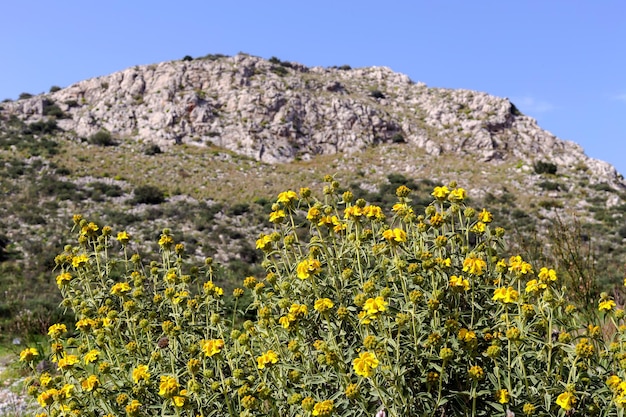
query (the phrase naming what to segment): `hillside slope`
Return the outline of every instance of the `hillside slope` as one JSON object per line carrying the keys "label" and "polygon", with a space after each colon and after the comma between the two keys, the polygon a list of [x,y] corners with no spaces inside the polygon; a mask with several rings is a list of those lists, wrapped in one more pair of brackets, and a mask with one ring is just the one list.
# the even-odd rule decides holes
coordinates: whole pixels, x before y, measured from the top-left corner
{"label": "hillside slope", "polygon": [[[225,265],[224,279],[232,282],[255,272],[262,255],[254,249],[255,237],[272,227],[266,217],[279,191],[309,186],[321,193],[321,178],[329,173],[359,196],[387,206],[396,186],[407,183],[414,191],[413,200],[418,210],[428,203],[432,187],[454,180],[469,191],[476,208],[487,207],[495,213],[496,222],[508,228],[510,246],[532,257],[561,262],[562,272],[574,274],[581,264],[598,271],[578,278],[609,288],[620,283],[626,262],[625,248],[626,183],[610,164],[587,157],[579,145],[561,140],[538,126],[535,120],[520,113],[509,100],[474,91],[431,88],[385,68],[308,68],[299,64],[241,54],[233,57],[211,55],[193,60],[173,61],[130,69],[0,105],[0,189],[5,197],[0,203],[4,215],[0,222],[0,286],[8,295],[0,305],[0,317],[12,319],[27,307],[32,311],[53,308],[57,301],[32,303],[48,291],[55,292],[51,271],[55,254],[64,246],[73,213],[80,213],[102,224],[128,230],[137,242],[152,242],[134,247],[147,256],[158,251],[155,237],[163,227],[171,227],[189,252],[200,258],[211,256]],[[558,233],[577,248],[569,261],[557,261]]]}

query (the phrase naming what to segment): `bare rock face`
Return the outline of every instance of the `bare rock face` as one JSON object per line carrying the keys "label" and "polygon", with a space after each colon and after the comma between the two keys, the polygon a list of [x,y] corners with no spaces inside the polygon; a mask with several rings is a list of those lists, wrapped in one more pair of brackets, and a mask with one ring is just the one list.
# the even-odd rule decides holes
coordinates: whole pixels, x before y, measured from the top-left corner
{"label": "bare rock face", "polygon": [[67,117],[58,120],[58,126],[76,137],[86,138],[103,129],[121,139],[153,143],[163,147],[179,143],[203,145],[213,144],[264,162],[277,163],[310,158],[315,155],[357,151],[379,143],[402,142],[425,149],[429,154],[453,153],[470,156],[477,162],[517,160],[527,163],[543,160],[570,167],[583,165],[600,181],[623,185],[623,179],[610,164],[588,158],[578,145],[558,138],[538,126],[535,120],[520,113],[509,100],[474,91],[431,88],[422,83],[414,83],[405,75],[396,73],[385,67],[358,68],[310,68],[294,63],[271,60],[241,54],[233,57],[211,56],[190,61],[176,61],[131,68],[106,76],[86,80],[49,94],[3,104],[4,111],[30,121],[38,120],[44,115],[47,101],[58,105]]}

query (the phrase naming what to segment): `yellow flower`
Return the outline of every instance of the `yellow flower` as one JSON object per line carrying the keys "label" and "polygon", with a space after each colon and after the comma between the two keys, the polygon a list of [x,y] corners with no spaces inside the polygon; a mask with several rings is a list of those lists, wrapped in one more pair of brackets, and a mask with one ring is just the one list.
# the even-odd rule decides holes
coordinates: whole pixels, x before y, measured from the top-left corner
{"label": "yellow flower", "polygon": [[513,272],[519,275],[524,275],[533,272],[532,267],[529,263],[525,262],[520,255],[510,257],[509,262],[509,272]]}
{"label": "yellow flower", "polygon": [[141,380],[148,381],[151,375],[148,371],[148,366],[146,365],[138,365],[132,372],[132,378],[135,384],[138,384]]}
{"label": "yellow flower", "polygon": [[294,317],[298,318],[302,318],[306,316],[308,313],[308,308],[306,305],[302,304],[292,304],[288,313],[294,315]]}
{"label": "yellow flower", "polygon": [[611,311],[616,305],[616,303],[612,300],[609,299],[609,300],[600,301],[598,309],[600,311]]}
{"label": "yellow flower", "polygon": [[479,276],[483,274],[486,266],[486,262],[478,257],[472,256],[465,259],[463,263],[463,271],[475,275]]}
{"label": "yellow flower", "polygon": [[478,215],[478,219],[479,221],[484,223],[488,223],[492,222],[493,218],[492,213],[491,213],[485,209],[483,209]]}
{"label": "yellow flower", "polygon": [[65,324],[61,324],[57,323],[58,324],[54,324],[49,327],[48,334],[51,338],[56,339],[60,337],[63,334],[67,332],[67,329]]}
{"label": "yellow flower", "polygon": [[336,216],[332,216],[331,219],[333,226],[333,230],[335,233],[339,233],[347,228],[347,224],[340,221],[340,219]]}
{"label": "yellow flower", "polygon": [[334,306],[333,302],[329,299],[327,298],[323,298],[321,299],[317,299],[314,304],[314,309],[319,312],[322,313],[330,309]]}
{"label": "yellow flower", "polygon": [[461,276],[456,276],[454,275],[450,277],[449,282],[449,286],[456,289],[456,288],[460,289],[464,291],[468,291],[470,288],[469,280],[466,279]]}
{"label": "yellow flower", "polygon": [[496,391],[496,398],[501,404],[505,404],[509,402],[510,398],[510,395],[507,389],[501,389]]}
{"label": "yellow flower", "polygon": [[368,219],[381,221],[385,219],[385,215],[383,214],[382,209],[378,206],[372,205],[370,205],[363,208],[363,213]]}
{"label": "yellow flower", "polygon": [[318,221],[321,218],[322,214],[319,208],[314,206],[309,208],[308,212],[306,217],[308,221],[314,222]]}
{"label": "yellow flower", "polygon": [[496,301],[500,301],[505,304],[513,303],[517,301],[519,294],[513,287],[503,288],[505,287],[501,287],[494,290],[494,294],[492,300]]}
{"label": "yellow flower", "polygon": [[444,223],[444,219],[442,215],[440,213],[436,213],[431,217],[429,219],[430,224],[434,227],[438,227],[442,225]]}
{"label": "yellow flower", "polygon": [[538,282],[538,281],[534,279],[529,281],[526,285],[525,292],[528,293],[536,293],[541,290],[547,288],[546,284],[542,282]]}
{"label": "yellow flower", "polygon": [[172,236],[166,234],[162,234],[159,239],[158,243],[161,247],[165,248],[169,248],[174,244],[174,240]]}
{"label": "yellow flower", "polygon": [[313,259],[305,259],[298,264],[297,269],[297,274],[298,278],[303,279],[303,280],[308,278],[312,275],[317,274],[321,269],[321,264],[319,260]]}
{"label": "yellow flower", "polygon": [[182,390],[180,391],[179,395],[175,395],[172,399],[173,404],[177,407],[182,407],[185,405],[186,399],[187,390]]}
{"label": "yellow flower", "polygon": [[485,232],[486,228],[486,226],[484,222],[479,221],[470,229],[471,231],[472,232],[476,234],[481,234]]}
{"label": "yellow flower", "polygon": [[57,366],[62,370],[68,369],[72,367],[76,364],[79,363],[79,358],[75,355],[68,355],[64,352],[63,355],[58,361]]}
{"label": "yellow flower", "polygon": [[130,237],[126,231],[122,231],[118,233],[116,239],[117,240],[123,245],[125,245],[130,241]]}
{"label": "yellow flower", "polygon": [[98,387],[100,383],[98,379],[95,375],[90,375],[87,379],[82,381],[81,384],[83,391],[88,391],[88,392],[92,391]]}
{"label": "yellow flower", "polygon": [[81,235],[92,236],[96,235],[95,234],[99,229],[99,227],[93,222],[89,222],[89,223],[84,225],[81,229]]}
{"label": "yellow flower", "polygon": [[289,190],[284,192],[279,193],[277,200],[278,203],[282,203],[283,204],[288,205],[292,203],[292,201],[299,199],[297,195],[294,191],[290,190]]}
{"label": "yellow flower", "polygon": [[480,380],[484,378],[484,372],[483,368],[477,365],[476,365],[469,368],[468,373],[470,377],[471,378],[475,380]]}
{"label": "yellow flower", "polygon": [[414,210],[405,203],[395,203],[391,210],[399,216],[404,216],[408,214],[412,214]]}
{"label": "yellow flower", "polygon": [[279,323],[282,327],[286,329],[290,329],[292,323],[296,322],[296,320],[297,320],[295,316],[291,314],[287,314],[286,316],[283,316],[279,318]]}
{"label": "yellow flower", "polygon": [[439,200],[443,200],[447,198],[447,197],[450,193],[450,190],[446,187],[448,186],[439,186],[434,188],[434,191],[430,194],[433,196],[437,199]]}
{"label": "yellow flower", "polygon": [[210,357],[215,355],[221,352],[221,351],[224,346],[224,341],[221,339],[212,339],[210,340],[201,340],[200,345],[202,350],[205,354],[205,356]]}
{"label": "yellow flower", "polygon": [[40,356],[36,348],[30,347],[32,348],[27,348],[21,351],[19,360],[23,362],[30,362],[34,360],[36,356]]}
{"label": "yellow flower", "polygon": [[86,254],[81,254],[72,258],[72,266],[75,268],[85,267],[89,260],[89,258]]}
{"label": "yellow flower", "polygon": [[160,379],[159,391],[159,395],[166,397],[171,397],[177,394],[180,387],[178,381],[174,377],[167,375],[162,375]]}
{"label": "yellow flower", "polygon": [[346,208],[344,211],[344,218],[347,219],[358,220],[363,214],[363,210],[361,207],[354,205],[356,206],[351,206]]}
{"label": "yellow flower", "polygon": [[614,391],[618,388],[621,382],[620,378],[616,375],[612,375],[608,377],[606,381],[606,385],[608,386]]}
{"label": "yellow flower", "polygon": [[122,295],[127,293],[131,291],[131,288],[129,284],[125,282],[120,282],[113,285],[110,291],[111,294],[116,295]]}
{"label": "yellow flower", "polygon": [[88,318],[84,319],[82,319],[76,322],[75,327],[82,332],[84,332],[88,331],[96,326],[96,321],[92,319]]}
{"label": "yellow flower", "polygon": [[594,346],[589,342],[591,341],[587,338],[581,338],[578,344],[576,345],[575,350],[577,355],[583,358],[588,358],[594,355]]}
{"label": "yellow flower", "polygon": [[276,224],[281,223],[284,219],[286,215],[283,209],[280,210],[277,210],[270,213],[269,217],[269,221]]}
{"label": "yellow flower", "polygon": [[553,269],[549,269],[543,266],[538,274],[539,279],[543,282],[552,281],[556,281],[557,279],[556,271]]}
{"label": "yellow flower", "polygon": [[467,198],[467,193],[465,189],[461,188],[457,188],[453,190],[449,193],[448,199],[452,202],[457,203],[461,202]]}
{"label": "yellow flower", "polygon": [[72,397],[72,393],[74,389],[74,385],[69,384],[65,384],[60,390],[57,390],[57,397],[59,400],[63,400],[68,399]]}
{"label": "yellow flower", "polygon": [[72,277],[71,273],[65,272],[60,274],[56,277],[56,282],[59,288],[60,288],[66,285],[71,281]]}
{"label": "yellow flower", "polygon": [[257,361],[258,369],[264,369],[265,367],[278,362],[278,356],[274,351],[270,350],[268,350],[259,357],[257,357]]}
{"label": "yellow flower", "polygon": [[88,364],[97,361],[99,357],[100,353],[98,350],[94,349],[92,350],[91,350],[85,354],[83,359],[85,364]]}
{"label": "yellow flower", "polygon": [[358,358],[353,359],[353,367],[357,375],[368,378],[373,375],[375,368],[380,364],[374,353],[366,352],[361,352]]}
{"label": "yellow flower", "polygon": [[556,404],[566,411],[570,410],[576,402],[576,398],[573,393],[572,393],[568,391],[562,393],[557,397]]}
{"label": "yellow flower", "polygon": [[41,386],[45,388],[46,387],[52,382],[52,378],[48,372],[43,372],[39,378],[39,382]]}
{"label": "yellow flower", "polygon": [[383,312],[387,309],[388,303],[383,297],[379,296],[375,298],[370,298],[366,300],[363,309],[367,315],[372,316],[376,316],[378,312]]}
{"label": "yellow flower", "polygon": [[44,408],[50,405],[54,402],[54,397],[58,394],[58,390],[54,389],[50,389],[41,393],[37,398],[38,403],[40,404],[42,408]]}
{"label": "yellow flower", "polygon": [[142,405],[137,399],[131,401],[127,406],[126,404],[125,410],[129,416],[133,417],[134,416],[138,415],[139,412]]}
{"label": "yellow flower", "polygon": [[324,400],[326,401],[319,402],[315,404],[312,413],[313,416],[327,417],[331,415],[334,405],[332,400]]}
{"label": "yellow flower", "polygon": [[265,251],[271,250],[272,243],[272,239],[270,235],[268,235],[262,234],[256,242],[256,248]]}
{"label": "yellow flower", "polygon": [[388,229],[383,232],[383,237],[388,241],[391,243],[401,243],[406,242],[407,238],[406,232],[403,230],[399,228],[396,228],[392,229]]}

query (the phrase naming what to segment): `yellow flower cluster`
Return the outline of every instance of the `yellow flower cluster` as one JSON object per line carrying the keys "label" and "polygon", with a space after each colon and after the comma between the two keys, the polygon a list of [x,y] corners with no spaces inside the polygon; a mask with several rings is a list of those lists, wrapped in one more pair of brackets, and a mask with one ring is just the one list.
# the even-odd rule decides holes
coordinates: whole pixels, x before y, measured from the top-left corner
{"label": "yellow flower cluster", "polygon": [[449,286],[454,289],[462,290],[463,291],[467,291],[470,289],[470,285],[469,280],[464,278],[461,276],[452,275],[449,279]]}
{"label": "yellow flower cluster", "polygon": [[267,350],[269,351],[264,352],[261,356],[257,357],[257,365],[258,369],[264,369],[268,366],[277,363],[279,358],[277,354],[272,350]]}
{"label": "yellow flower cluster", "polygon": [[356,374],[363,377],[368,378],[372,376],[374,372],[374,369],[378,367],[379,362],[375,354],[367,351],[365,352],[361,352],[358,357],[354,359],[352,364]]}
{"label": "yellow flower cluster", "polygon": [[486,262],[482,259],[476,256],[470,256],[464,260],[463,265],[463,271],[475,275],[480,276],[484,274],[486,266]]}
{"label": "yellow flower cluster", "polygon": [[200,348],[204,353],[206,357],[211,357],[220,353],[224,346],[224,340],[220,339],[212,339],[208,340],[204,339],[200,343]]}
{"label": "yellow flower cluster", "polygon": [[384,239],[393,244],[396,244],[406,242],[407,238],[406,232],[398,227],[393,229],[389,229],[385,230],[382,234]]}
{"label": "yellow flower cluster", "polygon": [[501,302],[505,304],[515,303],[519,297],[519,293],[512,287],[510,286],[506,288],[502,287],[498,288],[494,290],[494,294],[492,300]]}
{"label": "yellow flower cluster", "polygon": [[556,400],[556,404],[560,406],[563,410],[568,411],[573,408],[576,402],[576,398],[574,394],[569,391],[567,391],[562,393],[558,396]]}
{"label": "yellow flower cluster", "polygon": [[318,274],[321,270],[321,263],[316,259],[309,258],[302,261],[297,265],[297,277],[303,280],[309,278],[313,275]]}
{"label": "yellow flower cluster", "polygon": [[369,298],[364,302],[362,311],[357,315],[363,324],[369,324],[373,320],[377,319],[379,314],[387,310],[388,303],[382,296],[378,296],[374,298]]}

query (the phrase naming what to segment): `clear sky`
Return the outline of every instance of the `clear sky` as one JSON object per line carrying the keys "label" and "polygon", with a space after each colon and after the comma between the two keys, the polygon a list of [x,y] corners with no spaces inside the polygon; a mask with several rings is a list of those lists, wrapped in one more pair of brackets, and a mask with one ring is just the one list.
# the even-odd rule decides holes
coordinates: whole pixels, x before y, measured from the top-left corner
{"label": "clear sky", "polygon": [[312,66],[349,65],[353,67],[387,66],[429,86],[476,90],[511,99],[521,111],[537,119],[540,125],[557,136],[581,144],[589,156],[610,162],[626,176],[626,0],[492,0],[320,1],[110,0],[103,2],[64,0],[54,2],[41,0],[3,0],[0,10],[0,99],[17,97],[22,92],[36,93],[47,92],[52,85],[64,87],[85,79],[118,71],[132,66],[217,53],[232,55],[242,52],[266,58],[275,57]]}

